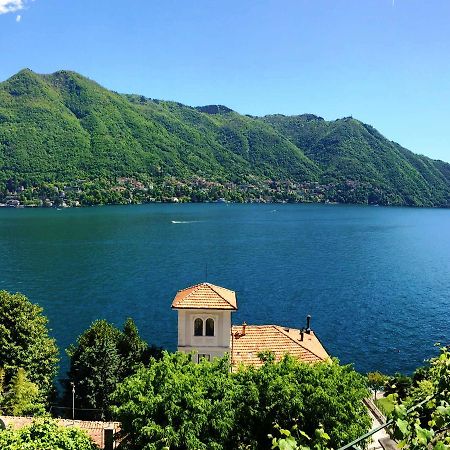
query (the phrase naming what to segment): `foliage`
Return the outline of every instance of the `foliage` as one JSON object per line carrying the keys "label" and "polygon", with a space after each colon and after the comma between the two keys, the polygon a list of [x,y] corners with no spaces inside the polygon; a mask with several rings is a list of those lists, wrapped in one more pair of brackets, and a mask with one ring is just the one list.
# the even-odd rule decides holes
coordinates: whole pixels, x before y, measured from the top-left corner
{"label": "foliage", "polygon": [[[42,308],[32,303],[22,294],[11,294],[5,291],[0,291],[0,366],[4,371],[4,387],[9,386],[14,376],[16,385],[31,383],[38,389],[43,399],[49,397],[53,390],[53,381],[57,371],[58,352],[54,339],[50,338],[47,326],[47,318],[42,315]],[[26,369],[26,377],[24,372],[20,369]]]}
{"label": "foliage", "polygon": [[240,423],[234,433],[235,444],[242,442],[252,447],[258,445],[266,439],[267,431],[272,429],[275,422],[285,429],[289,429],[295,423],[306,434],[314,436],[316,430],[323,427],[330,436],[330,444],[334,446],[349,441],[368,430],[370,422],[362,399],[368,395],[364,378],[355,372],[351,366],[341,366],[336,362],[311,365],[299,362],[291,357],[287,357],[278,363],[268,362],[259,369],[251,368],[244,368],[235,374],[236,386],[235,402]]}
{"label": "foliage", "polygon": [[376,399],[375,403],[376,405],[385,416],[390,416],[394,409],[395,401],[395,396],[394,394],[390,394],[390,395]]}
{"label": "foliage", "polygon": [[110,397],[119,382],[134,372],[138,366],[147,364],[151,356],[158,356],[160,352],[158,348],[150,347],[140,338],[136,325],[129,318],[125,323],[122,331],[104,320],[98,320],[77,339],[77,343],[68,348],[67,352],[70,358],[70,368],[65,385],[66,389],[66,403],[72,400],[70,381],[75,383],[75,402],[77,408],[96,409],[100,410],[99,415],[102,419],[109,418]]}
{"label": "foliage", "polygon": [[40,397],[39,389],[36,384],[29,381],[23,368],[19,368],[16,373],[12,378],[4,393],[0,388],[0,409],[3,414],[12,415],[33,415],[44,412],[44,406]]}
{"label": "foliage", "polygon": [[412,386],[412,380],[409,376],[397,373],[395,375],[388,378],[386,382],[384,387],[384,391],[386,395],[390,395],[395,394],[399,399],[403,399],[407,397],[409,391]]}
{"label": "foliage", "polygon": [[376,400],[377,393],[380,389],[384,387],[385,383],[388,381],[388,377],[377,371],[375,372],[371,372],[367,374],[367,378],[369,387],[374,391],[375,398]]}
{"label": "foliage", "polygon": [[82,430],[71,427],[59,427],[56,422],[49,419],[36,419],[31,426],[24,427],[19,430],[8,429],[0,432],[0,448],[3,450],[98,450],[98,448]]}
{"label": "foliage", "polygon": [[166,446],[172,449],[270,449],[267,433],[277,423],[283,428],[290,428],[295,422],[306,433],[315,436],[315,431],[323,426],[328,432],[332,446],[351,439],[370,429],[370,420],[361,399],[368,395],[364,379],[348,366],[340,366],[337,362],[308,365],[287,356],[280,362],[267,361],[260,369],[242,367],[235,373],[231,373],[227,358],[211,362],[203,361],[197,365],[191,362],[189,355],[164,353],[162,360],[151,362],[148,368],[143,368],[120,384],[114,395],[114,413],[121,422],[123,435],[122,448],[127,450],[156,449]]}
{"label": "foliage", "polygon": [[205,360],[198,364],[192,363],[189,356],[181,353],[171,354],[164,352],[163,357],[160,361],[153,361],[148,368],[139,370],[135,375],[128,378],[119,386],[114,396],[116,417],[121,421],[123,433],[123,441],[120,447],[128,450],[159,449],[165,445],[173,449],[220,449],[232,431],[235,415],[231,397],[232,385],[228,364],[225,359],[209,362]]}
{"label": "foliage", "polygon": [[428,377],[418,382],[403,401],[399,400],[393,411],[395,437],[401,441],[400,445],[412,450],[427,449],[443,450],[450,449],[450,353],[448,347],[441,347],[439,356],[430,360],[426,372]]}
{"label": "foliage", "polygon": [[375,129],[352,118],[346,118],[329,122],[312,115],[290,116],[275,115],[261,118],[241,115],[221,105],[194,108],[173,102],[154,100],[135,95],[119,95],[74,72],[60,71],[50,75],[39,75],[24,69],[0,85],[0,202],[15,200],[25,205],[58,206],[62,205],[119,203],[123,204],[153,201],[170,201],[175,197],[181,201],[203,201],[224,198],[231,201],[331,201],[335,202],[427,206],[448,206],[450,202],[450,165],[414,154],[381,136]]}
{"label": "foliage", "polygon": [[[350,117],[332,121],[327,121],[310,113],[298,116],[270,115],[262,119],[272,125],[277,131],[286,136],[298,147],[304,150],[307,157],[316,162],[323,171],[321,182],[335,182],[351,180],[350,188],[347,192],[343,189],[335,190],[334,201],[379,204],[402,204],[418,206],[449,206],[449,171],[445,169],[448,165],[413,153],[393,142],[388,140],[372,127]],[[371,185],[364,185],[364,181]],[[353,182],[359,181],[359,185]]]}
{"label": "foliage", "polygon": [[329,435],[321,428],[317,429],[314,434],[314,440],[304,432],[298,429],[296,425],[290,430],[284,430],[276,424],[275,428],[282,437],[275,437],[269,434],[268,436],[272,441],[272,445],[271,449],[288,450],[328,450],[328,443],[330,439]]}

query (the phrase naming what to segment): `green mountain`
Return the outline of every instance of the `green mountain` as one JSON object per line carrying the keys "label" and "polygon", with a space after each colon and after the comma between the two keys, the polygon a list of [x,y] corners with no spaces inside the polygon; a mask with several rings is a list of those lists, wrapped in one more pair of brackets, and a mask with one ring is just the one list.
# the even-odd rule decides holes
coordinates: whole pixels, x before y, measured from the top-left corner
{"label": "green mountain", "polygon": [[311,115],[289,117],[278,115],[261,118],[241,115],[224,106],[212,105],[195,108],[173,102],[154,100],[138,95],[122,95],[105,89],[94,82],[74,72],[62,71],[49,75],[38,75],[27,68],[0,84],[0,203],[38,205],[121,203],[180,200],[201,201],[222,198],[237,201],[327,201],[434,206],[448,206],[450,202],[450,164],[416,155],[386,139],[370,126],[349,118],[329,122]]}
{"label": "green mountain", "polygon": [[388,140],[372,127],[350,117],[333,121],[328,121],[310,114],[297,116],[270,115],[263,118],[266,123],[270,124],[282,134],[287,137],[297,146],[302,149],[309,158],[318,164],[322,171],[321,179],[323,183],[349,180],[367,183],[377,187],[384,192],[399,197],[394,203],[404,203],[410,205],[449,205],[449,164],[412,153],[398,144]]}

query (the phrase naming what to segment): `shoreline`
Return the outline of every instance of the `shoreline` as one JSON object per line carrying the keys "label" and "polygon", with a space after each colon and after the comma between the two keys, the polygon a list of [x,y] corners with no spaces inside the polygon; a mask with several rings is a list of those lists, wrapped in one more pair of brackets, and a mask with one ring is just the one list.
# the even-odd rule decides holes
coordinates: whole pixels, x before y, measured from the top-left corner
{"label": "shoreline", "polygon": [[86,205],[82,204],[74,206],[67,205],[63,206],[26,205],[18,205],[16,206],[0,203],[0,210],[18,210],[22,209],[47,210],[78,210],[105,207],[128,207],[150,205],[238,205],[317,205],[340,206],[379,207],[393,209],[393,208],[416,209],[449,210],[450,206],[430,206],[404,205],[390,204],[392,205],[360,203],[332,202],[330,201],[320,202],[306,201],[302,202],[278,201],[273,202],[265,201],[247,201],[243,202],[229,201],[205,201],[201,202],[183,201],[151,201],[153,202],[127,203],[109,203],[90,205]]}

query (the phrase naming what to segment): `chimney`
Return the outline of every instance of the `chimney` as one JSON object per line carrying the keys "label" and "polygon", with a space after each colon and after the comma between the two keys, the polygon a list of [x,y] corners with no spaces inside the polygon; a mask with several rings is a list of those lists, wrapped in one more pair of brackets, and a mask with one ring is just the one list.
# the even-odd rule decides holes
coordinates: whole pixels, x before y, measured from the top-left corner
{"label": "chimney", "polygon": [[311,315],[307,315],[306,320],[306,333],[309,334],[310,334],[311,330],[310,323],[311,325]]}
{"label": "chimney", "polygon": [[246,327],[247,325],[245,321],[244,320],[242,327],[242,336],[245,336],[246,332]]}
{"label": "chimney", "polygon": [[301,329],[300,332],[300,341],[303,341],[304,339],[304,329]]}

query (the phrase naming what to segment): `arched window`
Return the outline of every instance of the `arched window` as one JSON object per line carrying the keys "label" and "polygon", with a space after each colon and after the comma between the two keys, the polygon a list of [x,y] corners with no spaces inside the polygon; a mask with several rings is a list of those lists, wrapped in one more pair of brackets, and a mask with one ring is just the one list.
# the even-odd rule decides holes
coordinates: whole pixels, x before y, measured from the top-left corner
{"label": "arched window", "polygon": [[203,336],[203,320],[200,318],[196,318],[194,322],[194,336]]}
{"label": "arched window", "polygon": [[208,318],[206,321],[206,336],[214,336],[214,321],[212,318]]}

